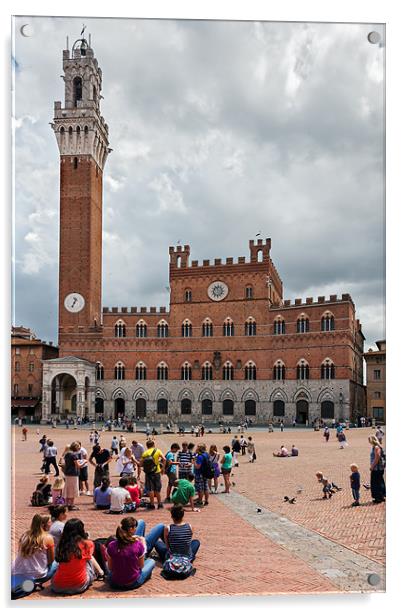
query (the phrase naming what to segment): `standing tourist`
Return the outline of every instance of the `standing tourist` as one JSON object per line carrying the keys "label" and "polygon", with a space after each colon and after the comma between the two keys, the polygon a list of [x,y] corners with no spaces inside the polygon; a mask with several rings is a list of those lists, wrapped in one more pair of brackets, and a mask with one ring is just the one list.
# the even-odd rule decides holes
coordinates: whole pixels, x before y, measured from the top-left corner
{"label": "standing tourist", "polygon": [[79,453],[81,464],[80,462],[79,481],[79,489],[81,494],[91,495],[89,488],[88,477],[88,454],[86,449],[82,445],[79,441],[80,447]]}
{"label": "standing tourist", "polygon": [[164,508],[161,499],[161,464],[165,464],[165,458],[160,450],[155,447],[155,442],[150,438],[146,443],[147,448],[142,455],[140,463],[145,473],[145,485],[150,501],[147,507],[149,509],[155,509],[154,499],[156,495],[158,509]]}
{"label": "standing tourist", "polygon": [[116,436],[114,435],[112,438],[111,445],[110,449],[112,453],[112,455],[118,455],[118,440]]}
{"label": "standing tourist", "polygon": [[95,488],[101,485],[101,481],[104,476],[109,477],[109,463],[112,458],[111,458],[109,450],[103,448],[103,450],[99,444],[93,447],[93,450],[89,458],[89,463],[95,467],[94,480],[94,488]]}
{"label": "standing tourist", "polygon": [[385,456],[383,449],[378,440],[375,436],[370,436],[368,440],[372,447],[370,454],[370,474],[371,472],[370,483],[371,491],[373,502],[380,503],[384,501],[386,496],[386,489],[384,480],[385,460]]}
{"label": "standing tourist", "polygon": [[28,431],[25,425],[22,429],[22,439],[23,441],[27,441],[27,435]]}
{"label": "standing tourist", "polygon": [[135,439],[132,443],[131,449],[134,455],[134,457],[137,463],[137,477],[138,481],[140,479],[141,471],[140,461],[143,454],[145,450],[144,446]]}
{"label": "standing tourist", "polygon": [[55,473],[55,477],[59,477],[59,468],[57,464],[56,458],[57,454],[57,449],[54,445],[53,441],[49,439],[47,442],[47,446],[44,455],[44,473],[48,475],[50,472],[50,466],[53,466]]}
{"label": "standing tourist", "polygon": [[165,468],[165,472],[167,476],[168,481],[166,497],[165,502],[170,502],[170,497],[172,489],[177,478],[177,470],[178,466],[176,462],[176,455],[180,448],[179,443],[173,443],[170,448],[165,457],[166,461]]}
{"label": "standing tourist", "polygon": [[206,463],[209,462],[209,456],[206,450],[206,445],[202,443],[197,446],[197,454],[194,462],[195,488],[198,494],[198,501],[195,503],[200,506],[207,506],[209,502],[209,497],[208,478],[204,475],[204,471]]}
{"label": "standing tourist", "polygon": [[182,443],[182,449],[178,452],[177,457],[179,468],[178,466],[179,479],[188,479],[188,475],[191,473],[192,467],[192,455],[188,448],[188,444],[186,441]]}
{"label": "standing tourist", "polygon": [[357,464],[351,464],[350,468],[351,472],[350,478],[352,494],[354,501],[351,506],[358,506],[360,505],[359,501],[360,497],[360,475]]}
{"label": "standing tourist", "polygon": [[375,435],[377,439],[380,444],[381,446],[382,444],[383,438],[385,435],[385,434],[381,427],[379,425],[376,430]]}
{"label": "standing tourist", "polygon": [[256,458],[255,449],[255,445],[253,441],[251,435],[249,438],[248,436],[247,450],[249,457],[249,462],[253,464]]}
{"label": "standing tourist", "polygon": [[223,476],[225,485],[224,493],[230,493],[230,476],[232,468],[232,455],[230,452],[230,446],[223,446],[224,455],[221,464],[221,472]]}
{"label": "standing tourist", "polygon": [[241,451],[241,455],[244,456],[246,454],[247,442],[244,436],[245,435],[241,435],[240,440]]}
{"label": "standing tourist", "polygon": [[[214,492],[217,493],[218,489],[218,484],[220,473],[219,463],[220,455],[218,452],[216,445],[212,444],[209,450],[209,457],[214,469],[214,475],[213,479],[214,483]],[[208,483],[209,491],[212,492],[212,478],[208,479]]]}
{"label": "standing tourist", "polygon": [[79,478],[80,460],[79,455],[80,445],[78,441],[73,441],[63,454],[61,463],[64,468],[63,470],[65,477],[64,497],[69,510],[79,510],[74,504],[75,498],[79,497]]}
{"label": "standing tourist", "polygon": [[325,439],[327,443],[330,437],[330,431],[328,427],[329,426],[325,426],[323,433]]}
{"label": "standing tourist", "polygon": [[232,451],[234,466],[237,467],[239,466],[238,460],[238,456],[241,450],[241,447],[240,442],[237,435],[236,435],[232,441]]}

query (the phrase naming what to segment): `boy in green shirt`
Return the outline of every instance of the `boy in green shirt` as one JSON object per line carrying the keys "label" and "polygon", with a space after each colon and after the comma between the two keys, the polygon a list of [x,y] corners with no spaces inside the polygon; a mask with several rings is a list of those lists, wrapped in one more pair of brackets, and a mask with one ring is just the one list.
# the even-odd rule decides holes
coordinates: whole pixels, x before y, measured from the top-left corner
{"label": "boy in green shirt", "polygon": [[195,495],[195,489],[192,483],[194,480],[194,476],[191,472],[188,476],[188,479],[177,479],[174,483],[174,488],[171,499],[174,504],[180,504],[184,506],[189,503],[192,511],[200,511],[194,508],[194,502],[193,498]]}

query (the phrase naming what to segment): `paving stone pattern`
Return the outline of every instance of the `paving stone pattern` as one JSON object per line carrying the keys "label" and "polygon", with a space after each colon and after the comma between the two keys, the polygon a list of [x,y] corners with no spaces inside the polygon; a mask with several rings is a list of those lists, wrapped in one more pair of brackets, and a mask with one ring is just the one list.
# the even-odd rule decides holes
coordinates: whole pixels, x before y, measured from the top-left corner
{"label": "paving stone pattern", "polygon": [[[351,496],[348,481],[350,462],[357,462],[367,476],[368,440],[369,429],[349,431],[350,448],[341,451],[333,438],[327,445],[319,434],[303,430],[285,433],[253,432],[257,453],[256,464],[249,464],[246,457],[240,456],[240,466],[233,471],[233,494],[224,497],[211,495],[210,504],[199,513],[188,512],[185,517],[193,526],[195,536],[202,541],[195,563],[197,574],[184,581],[166,581],[160,575],[160,562],[156,567],[150,580],[138,590],[115,594],[105,582],[96,582],[83,598],[230,595],[248,595],[333,593],[348,590],[340,579],[339,569],[333,565],[333,556],[328,558],[327,543],[323,543],[323,553],[316,553],[319,563],[307,561],[303,552],[297,553],[298,542],[302,541],[305,528],[328,538],[341,545],[347,545],[354,553],[361,553],[374,561],[369,572],[377,572],[376,563],[384,562],[385,505],[372,506],[368,492],[363,494],[366,506],[351,508]],[[35,511],[29,504],[29,498],[40,474],[41,457],[38,444],[39,435],[30,427],[27,442],[22,442],[20,430],[15,430],[14,449],[15,471],[13,475],[14,486],[12,536],[13,554],[19,537],[29,525]],[[92,538],[107,536],[115,531],[120,518],[95,511],[90,497],[81,496],[77,503],[80,509],[75,515],[83,520]],[[287,544],[276,528],[267,529],[265,523],[260,527],[256,524],[251,510],[258,506],[278,516],[296,523],[286,528],[290,538]],[[320,487],[315,481],[314,470],[324,470],[345,488],[329,501],[322,501]],[[89,449],[89,431],[47,430],[61,451],[67,441],[79,438]],[[300,458],[281,460],[272,457],[272,450],[284,443],[290,445],[296,441],[300,449]],[[137,516],[143,518],[149,527],[157,523],[171,521],[167,505],[164,510],[142,511]],[[216,443],[220,451],[224,444],[230,444],[231,435],[212,434],[203,436],[206,444]],[[184,440],[176,435],[157,436],[157,444],[165,453],[171,442]],[[294,506],[283,502],[283,494],[293,495],[299,485],[303,487]],[[32,600],[54,598],[47,585],[44,591],[32,595]],[[102,433],[102,443],[108,447],[113,433]],[[375,590],[361,586],[359,578],[354,590]],[[111,483],[116,484],[118,479],[113,467]],[[248,504],[244,510],[237,504],[243,500]],[[269,526],[279,526],[271,516]],[[186,440],[202,441],[186,434]],[[163,495],[167,478],[163,477]],[[138,440],[145,441],[145,435],[141,434]],[[382,584],[385,577],[380,569]],[[296,545],[292,547],[292,534]]]}

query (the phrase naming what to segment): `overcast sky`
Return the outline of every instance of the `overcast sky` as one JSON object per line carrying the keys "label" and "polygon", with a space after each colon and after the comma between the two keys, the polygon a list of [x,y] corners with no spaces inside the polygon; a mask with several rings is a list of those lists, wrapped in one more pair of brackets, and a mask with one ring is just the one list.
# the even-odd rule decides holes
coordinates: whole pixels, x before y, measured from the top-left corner
{"label": "overcast sky", "polygon": [[[385,39],[382,25],[194,21],[36,17],[15,19],[15,128],[14,323],[31,327],[41,339],[57,341],[59,185],[59,153],[51,126],[54,100],[64,101],[62,54],[68,34],[71,46],[80,33],[83,20],[92,36],[92,46],[103,72],[102,113],[109,126],[111,153],[104,171],[103,300],[104,306],[168,306],[168,247],[180,241],[191,245],[191,259],[248,256],[248,241],[258,233],[273,240],[271,254],[284,284],[284,298],[351,293],[369,346],[385,336],[384,139],[384,45],[368,43],[367,34],[374,29]],[[19,27],[29,23],[32,36],[22,37]]]}

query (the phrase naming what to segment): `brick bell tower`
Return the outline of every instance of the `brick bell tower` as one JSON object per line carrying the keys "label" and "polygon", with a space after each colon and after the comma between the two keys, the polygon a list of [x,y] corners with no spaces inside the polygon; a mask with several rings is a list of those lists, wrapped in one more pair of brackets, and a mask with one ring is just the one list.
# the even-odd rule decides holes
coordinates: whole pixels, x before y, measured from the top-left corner
{"label": "brick bell tower", "polygon": [[102,73],[90,44],[90,35],[89,44],[85,38],[78,39],[74,44],[71,53],[69,49],[63,51],[63,77],[65,84],[65,95],[64,106],[59,102],[55,102],[53,127],[60,153],[60,230],[59,273],[59,335],[68,327],[89,327],[101,324],[102,240],[102,206],[103,170],[109,152],[108,127],[100,112]]}

